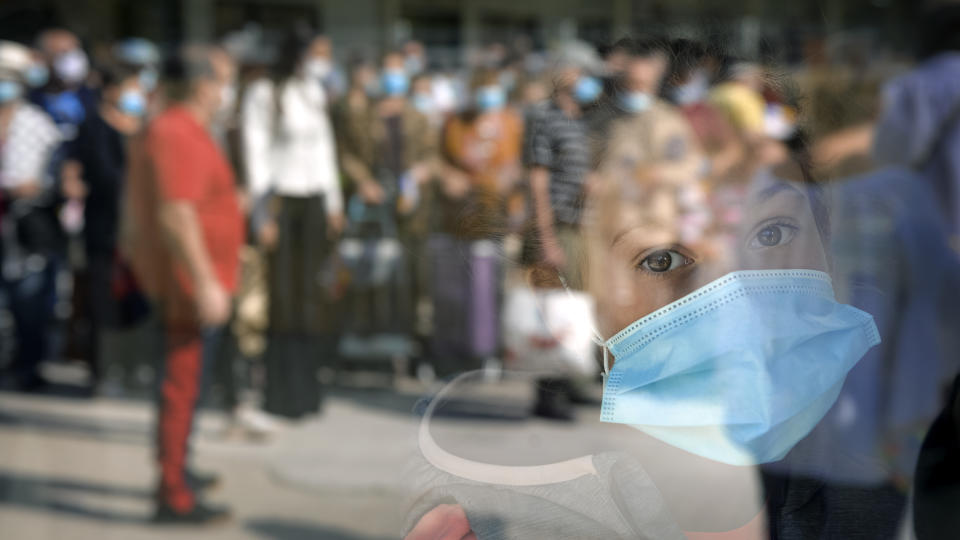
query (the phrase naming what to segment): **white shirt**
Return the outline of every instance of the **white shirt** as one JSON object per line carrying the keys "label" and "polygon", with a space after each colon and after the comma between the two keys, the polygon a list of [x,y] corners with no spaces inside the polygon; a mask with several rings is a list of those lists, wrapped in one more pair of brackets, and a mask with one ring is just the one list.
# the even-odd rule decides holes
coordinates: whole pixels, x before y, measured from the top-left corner
{"label": "white shirt", "polygon": [[242,105],[242,129],[245,165],[250,190],[255,200],[271,192],[288,196],[324,195],[327,212],[331,215],[342,213],[343,205],[336,159],[334,135],[326,108],[327,99],[321,84],[295,76],[283,86],[279,122],[275,122],[277,107],[274,97],[274,83],[265,79],[256,81],[249,87]]}
{"label": "white shirt", "polygon": [[21,103],[16,106],[9,123],[6,136],[0,143],[0,187],[9,189],[18,187],[30,181],[37,181],[47,185],[51,180],[47,174],[51,156],[62,140],[60,132],[53,120],[42,110],[30,104]]}

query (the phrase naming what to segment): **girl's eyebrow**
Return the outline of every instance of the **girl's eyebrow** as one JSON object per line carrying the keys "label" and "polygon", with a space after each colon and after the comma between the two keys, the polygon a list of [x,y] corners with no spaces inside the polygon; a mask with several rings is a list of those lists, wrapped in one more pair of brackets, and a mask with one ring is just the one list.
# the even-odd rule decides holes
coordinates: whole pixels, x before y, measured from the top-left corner
{"label": "girl's eyebrow", "polygon": [[612,247],[618,243],[624,236],[636,228],[636,226],[631,226],[633,227],[628,227],[622,230],[614,236],[609,246]]}
{"label": "girl's eyebrow", "polygon": [[803,194],[799,189],[787,182],[778,181],[758,192],[756,196],[757,202],[762,204],[781,192],[790,192],[794,194],[802,196]]}

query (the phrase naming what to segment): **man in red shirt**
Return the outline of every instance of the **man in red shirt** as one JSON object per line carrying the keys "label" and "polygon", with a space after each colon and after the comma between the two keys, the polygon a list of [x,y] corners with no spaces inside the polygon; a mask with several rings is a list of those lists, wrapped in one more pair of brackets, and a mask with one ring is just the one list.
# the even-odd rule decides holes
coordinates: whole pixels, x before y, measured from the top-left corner
{"label": "man in red shirt", "polygon": [[210,353],[230,313],[231,295],[236,285],[244,229],[231,166],[207,129],[222,110],[230,105],[225,100],[234,77],[234,66],[228,55],[220,49],[187,49],[169,66],[167,83],[173,105],[154,119],[142,140],[141,155],[135,160],[143,176],[141,189],[150,194],[149,210],[155,213],[156,229],[163,241],[142,247],[152,251],[152,290],[162,309],[165,332],[166,350],[158,423],[158,456],[160,464],[157,522],[204,523],[227,517],[227,510],[213,508],[199,501],[185,477],[187,445],[202,377],[203,356]]}

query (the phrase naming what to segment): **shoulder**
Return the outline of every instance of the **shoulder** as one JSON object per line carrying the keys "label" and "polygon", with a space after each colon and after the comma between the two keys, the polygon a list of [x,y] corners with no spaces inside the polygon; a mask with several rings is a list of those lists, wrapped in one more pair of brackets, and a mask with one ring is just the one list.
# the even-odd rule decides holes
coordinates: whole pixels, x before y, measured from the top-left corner
{"label": "shoulder", "polygon": [[261,78],[253,81],[248,84],[244,92],[244,104],[248,104],[260,105],[272,99],[274,88],[274,83],[269,79],[265,78]]}
{"label": "shoulder", "polygon": [[46,127],[48,126],[55,127],[55,124],[51,117],[41,108],[31,103],[24,102],[18,105],[13,117],[13,122],[18,123],[31,124]]}
{"label": "shoulder", "polygon": [[188,117],[189,113],[179,107],[175,106],[166,110],[153,119],[147,129],[147,140],[154,143],[161,140],[166,141],[175,140],[179,142],[183,142],[194,138],[195,126],[191,118]]}
{"label": "shoulder", "polygon": [[35,105],[28,103],[21,103],[17,108],[11,120],[10,129],[11,134],[17,134],[30,137],[51,140],[60,140],[60,131],[53,119],[44,111]]}

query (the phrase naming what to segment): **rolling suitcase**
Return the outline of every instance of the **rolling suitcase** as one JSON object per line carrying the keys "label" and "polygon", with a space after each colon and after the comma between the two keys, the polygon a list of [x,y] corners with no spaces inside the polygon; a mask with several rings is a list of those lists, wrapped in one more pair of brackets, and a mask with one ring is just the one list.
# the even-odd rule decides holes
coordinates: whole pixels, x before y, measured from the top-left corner
{"label": "rolling suitcase", "polygon": [[430,351],[433,364],[441,376],[481,367],[484,362],[498,355],[500,344],[500,297],[501,267],[498,245],[490,240],[464,240],[441,234],[430,237],[428,250],[430,255],[433,309],[433,330],[430,342]]}

